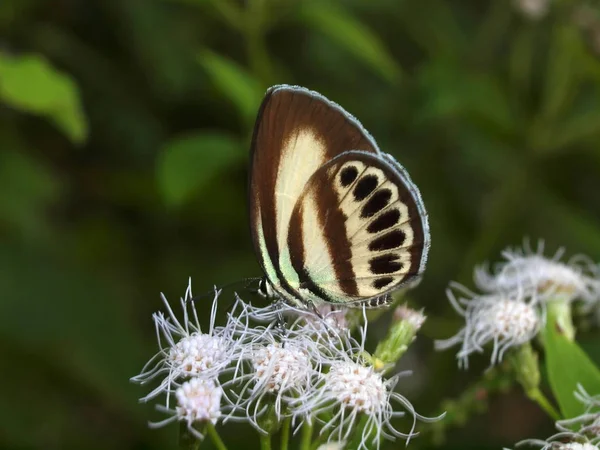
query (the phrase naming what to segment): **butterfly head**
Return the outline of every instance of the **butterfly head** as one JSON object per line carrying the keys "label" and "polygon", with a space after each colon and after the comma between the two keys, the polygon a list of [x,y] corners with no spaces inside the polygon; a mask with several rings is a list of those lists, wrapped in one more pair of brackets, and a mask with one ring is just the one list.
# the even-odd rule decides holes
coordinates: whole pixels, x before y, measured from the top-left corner
{"label": "butterfly head", "polygon": [[262,277],[264,278],[261,278],[258,284],[258,289],[257,291],[259,295],[267,299],[273,299],[278,297],[277,293],[275,292],[270,283],[266,277]]}

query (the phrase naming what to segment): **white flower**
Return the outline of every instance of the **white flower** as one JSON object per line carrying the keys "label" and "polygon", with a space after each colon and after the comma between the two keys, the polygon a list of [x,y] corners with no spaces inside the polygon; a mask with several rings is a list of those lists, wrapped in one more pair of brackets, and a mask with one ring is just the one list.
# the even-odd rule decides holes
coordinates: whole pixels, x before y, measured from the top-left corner
{"label": "white flower", "polygon": [[[316,420],[324,424],[320,432],[328,434],[328,441],[347,442],[362,417],[366,418],[360,431],[360,449],[379,448],[382,438],[393,440],[397,437],[409,439],[417,434],[414,431],[417,419],[426,421],[437,420],[425,418],[417,414],[408,400],[393,390],[400,375],[386,380],[365,358],[364,346],[366,334],[366,324],[361,329],[361,341],[347,340],[342,347],[331,348],[322,363],[330,369],[313,381],[312,386],[304,395],[291,402],[291,408],[295,418],[309,423]],[[413,418],[413,425],[409,433],[403,433],[394,428],[391,422],[393,418],[404,416],[408,412]],[[397,404],[405,411],[395,411]]]}
{"label": "white flower", "polygon": [[474,277],[476,285],[482,290],[488,292],[501,292],[523,290],[527,293],[535,292],[540,300],[558,296],[566,300],[581,299],[590,304],[597,301],[600,297],[600,281],[598,277],[598,266],[582,255],[575,256],[565,263],[560,261],[564,251],[560,248],[551,259],[543,256],[544,246],[540,241],[537,251],[532,251],[526,244],[523,249],[507,249],[502,254],[506,261],[497,264],[493,272],[488,271],[486,264],[476,269]]}
{"label": "white flower", "polygon": [[584,390],[583,386],[579,385],[578,386],[574,396],[586,406],[584,414],[573,418],[560,420],[556,422],[556,426],[559,432],[544,441],[534,439],[530,439],[522,441],[517,444],[518,447],[525,445],[536,446],[543,450],[598,450],[598,443],[600,443],[600,396],[591,396]]}
{"label": "white flower", "polygon": [[276,301],[265,307],[256,307],[249,304],[243,304],[244,311],[239,315],[238,320],[246,324],[250,321],[269,324],[282,328],[287,320],[287,328],[297,330],[298,333],[315,333],[319,334],[323,333],[337,335],[348,335],[350,327],[349,318],[349,312],[347,308],[325,304],[317,306],[313,309],[299,308],[282,301]]}
{"label": "white flower", "polygon": [[188,430],[201,440],[203,437],[194,426],[196,424],[210,422],[214,425],[221,416],[221,400],[223,393],[222,388],[214,380],[199,378],[193,378],[185,382],[175,391],[175,396],[177,400],[177,407],[173,410],[160,406],[156,409],[171,414],[171,417],[163,421],[156,423],[149,423],[154,428],[162,426],[175,421],[182,421],[186,422]]}
{"label": "white flower", "polygon": [[[527,298],[523,292],[517,291],[505,294],[499,293],[480,295],[471,292],[458,283],[452,283],[451,287],[447,289],[447,295],[454,309],[465,318],[465,326],[453,337],[435,343],[436,349],[441,350],[446,349],[457,344],[461,344],[461,348],[457,354],[460,366],[467,367],[469,356],[475,352],[483,352],[483,346],[492,342],[493,348],[491,359],[492,366],[502,360],[503,355],[509,348],[521,345],[531,340],[539,331],[544,317],[534,298]],[[465,295],[456,299],[452,287]]]}
{"label": "white flower", "polygon": [[600,395],[592,396],[586,392],[582,385],[578,385],[575,396],[586,408],[584,413],[579,416],[572,418],[560,420],[556,422],[557,429],[562,432],[569,433],[575,433],[575,435],[594,444],[600,443]]}
{"label": "white flower", "polygon": [[426,317],[422,311],[417,311],[411,308],[406,305],[399,305],[394,311],[393,316],[394,320],[399,321],[406,321],[417,331],[421,328],[425,321]]}
{"label": "white flower", "polygon": [[252,354],[251,359],[255,372],[255,376],[257,379],[255,388],[264,390],[269,393],[275,393],[285,391],[295,387],[307,385],[307,380],[310,376],[310,369],[311,363],[306,350],[298,348],[294,342],[287,342],[284,348],[280,343],[276,342],[260,348]]}
{"label": "white flower", "polygon": [[[199,377],[210,379],[215,379],[222,372],[228,368],[241,349],[234,337],[233,327],[229,325],[224,327],[215,327],[218,299],[221,291],[215,290],[210,319],[209,329],[207,333],[203,333],[200,326],[194,302],[192,302],[191,279],[184,297],[180,301],[183,312],[183,320],[179,321],[164,296],[162,298],[167,311],[167,315],[161,312],[153,314],[160,351],[145,365],[140,374],[132,378],[132,381],[144,384],[156,378],[164,375],[160,385],[140,400],[147,401],[164,392],[170,393],[172,385],[182,378]],[[169,403],[169,396],[167,396],[167,408]]]}
{"label": "white flower", "polygon": [[331,364],[329,370],[323,377],[321,383],[308,392],[306,397],[299,399],[293,409],[295,414],[309,418],[329,410],[332,417],[325,422],[321,432],[327,432],[330,439],[341,441],[348,440],[355,426],[363,415],[368,418],[362,431],[360,448],[368,449],[369,442],[378,448],[382,437],[392,440],[396,437],[411,438],[414,434],[414,426],[408,434],[402,433],[396,430],[391,423],[392,418],[405,415],[404,412],[394,411],[392,402],[397,402],[411,414],[416,419],[417,415],[408,400],[399,394],[393,391],[398,378],[386,380],[371,367],[350,361],[340,361]]}
{"label": "white flower", "polygon": [[212,380],[208,380],[197,378],[193,378],[189,381],[184,383],[177,389],[175,393],[178,405],[176,409],[178,417],[189,422],[199,422],[210,421],[214,424],[221,415],[220,404],[221,403],[222,389]]}
{"label": "white flower", "polygon": [[515,6],[520,10],[523,15],[529,19],[534,20],[538,20],[542,18],[547,14],[550,4],[550,0],[515,0]]}
{"label": "white flower", "polygon": [[558,446],[558,450],[597,450],[598,448],[597,446],[587,443],[566,443],[568,444],[563,444]]}
{"label": "white flower", "polygon": [[318,450],[344,450],[345,446],[346,446],[346,442],[342,441],[334,441],[320,445],[317,449]]}
{"label": "white flower", "polygon": [[[233,379],[225,384],[226,387],[241,386],[239,389],[231,390],[231,395],[234,399],[230,403],[231,411],[227,418],[246,420],[259,430],[264,431],[259,421],[268,411],[273,411],[277,420],[288,415],[287,406],[291,400],[303,396],[310,387],[311,380],[320,373],[320,355],[317,342],[309,335],[300,333],[293,329],[279,329],[275,323],[265,327],[256,327],[246,332],[247,340]],[[269,406],[275,407],[270,410]]]}
{"label": "white flower", "polygon": [[572,435],[560,434],[561,435],[556,435],[545,441],[533,439],[529,439],[518,443],[516,447],[529,446],[534,446],[542,450],[598,450],[598,447],[588,442],[578,443],[580,442],[561,442],[565,438],[569,439],[574,437]]}
{"label": "white flower", "polygon": [[349,332],[350,326],[348,318],[348,309],[343,307],[338,307],[327,304],[316,306],[316,314],[311,312],[303,315],[306,321],[318,332],[330,332],[332,331],[343,334]]}

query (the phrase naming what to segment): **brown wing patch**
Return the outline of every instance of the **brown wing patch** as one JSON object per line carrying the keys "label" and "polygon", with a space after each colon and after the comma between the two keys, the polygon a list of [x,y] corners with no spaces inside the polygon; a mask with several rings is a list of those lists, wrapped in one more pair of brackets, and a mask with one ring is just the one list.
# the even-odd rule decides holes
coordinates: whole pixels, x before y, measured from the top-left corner
{"label": "brown wing patch", "polygon": [[[359,149],[372,154],[380,154],[375,143],[359,122],[337,105],[318,94],[301,88],[283,86],[270,89],[264,99],[259,110],[253,134],[251,150],[251,168],[249,184],[249,197],[251,229],[256,252],[264,270],[269,257],[279,280],[270,280],[275,289],[284,290],[291,295],[297,295],[296,287],[285,281],[290,279],[290,274],[284,272],[290,265],[291,255],[287,253],[287,242],[293,210],[309,179],[326,162],[348,150]],[[352,183],[352,178],[358,176],[350,171],[346,173],[345,182]],[[264,249],[260,245],[259,232],[264,236]],[[260,222],[262,230],[255,229]]]}

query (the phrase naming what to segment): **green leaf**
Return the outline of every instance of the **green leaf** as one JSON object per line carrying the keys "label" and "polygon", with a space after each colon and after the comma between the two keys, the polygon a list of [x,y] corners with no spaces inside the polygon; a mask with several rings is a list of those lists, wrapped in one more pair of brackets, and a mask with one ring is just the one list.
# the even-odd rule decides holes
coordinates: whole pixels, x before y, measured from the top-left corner
{"label": "green leaf", "polygon": [[222,94],[235,104],[243,118],[246,120],[253,120],[264,93],[264,89],[255,77],[244,68],[233,61],[208,50],[204,50],[198,56],[198,60],[211,78],[216,87],[220,90]]}
{"label": "green leaf", "polygon": [[20,146],[18,142],[5,142],[6,148],[0,154],[0,221],[3,225],[12,227],[20,233],[29,237],[42,235],[48,231],[49,221],[47,213],[47,208],[60,197],[61,189],[60,177],[48,167],[28,154],[25,148]]}
{"label": "green leaf", "polygon": [[241,143],[231,135],[217,132],[198,132],[176,138],[166,143],[163,148],[158,163],[158,181],[165,201],[170,205],[180,205],[193,195],[199,193],[215,175],[219,171],[233,162],[246,155]]}
{"label": "green leaf", "polygon": [[324,2],[305,2],[300,11],[300,18],[308,25],[322,32],[366,64],[377,71],[381,76],[390,82],[396,82],[401,74],[401,68],[389,53],[380,40],[371,30],[353,17],[346,11],[330,3]]}
{"label": "green leaf", "polygon": [[454,63],[445,61],[438,61],[424,66],[419,75],[419,82],[424,95],[423,105],[417,114],[419,120],[444,119],[453,116],[467,116],[475,123],[485,123],[492,126],[501,135],[513,134],[516,128],[514,114],[510,105],[508,96],[504,88],[492,74],[466,72]]}
{"label": "green leaf", "polygon": [[569,150],[575,145],[583,142],[589,139],[593,139],[600,136],[600,111],[592,110],[577,115],[564,120],[554,132],[552,137],[543,149],[546,154]]}
{"label": "green leaf", "polygon": [[462,60],[462,56],[467,48],[469,52],[474,52],[474,42],[485,44],[478,40],[479,36],[475,37],[472,30],[465,32],[464,22],[458,21],[457,10],[452,2],[447,2],[436,0],[422,0],[417,2],[411,1],[394,2],[399,6],[399,11],[397,16],[398,26],[411,39],[434,59],[442,58],[443,59]]}
{"label": "green leaf", "polygon": [[542,107],[542,113],[545,118],[550,120],[558,118],[569,107],[579,83],[582,51],[582,43],[578,31],[572,27],[561,27],[556,30],[553,37],[553,42],[549,52],[549,58],[546,70],[546,82],[544,88],[544,95]]}
{"label": "green leaf", "polygon": [[86,140],[88,132],[88,126],[80,102],[78,88],[72,79],[67,75],[56,70],[42,57],[38,55],[24,55],[17,57],[12,57],[0,52],[0,101],[20,110],[34,114],[44,116],[53,121],[74,143],[79,144]]}
{"label": "green leaf", "polygon": [[572,418],[584,413],[585,406],[574,397],[574,393],[579,383],[588,391],[595,393],[600,392],[600,370],[588,357],[575,341],[569,339],[557,320],[557,315],[553,312],[553,308],[549,307],[546,326],[543,332],[543,338],[546,355],[546,362],[549,382],[564,418]]}
{"label": "green leaf", "polygon": [[[63,417],[49,416],[49,424],[60,427],[71,426],[76,423],[89,434],[94,429],[88,420],[80,421],[74,417],[75,406],[66,401],[74,388],[78,389],[77,400],[96,405],[98,417],[103,417],[101,405],[116,415],[134,432],[145,429],[147,419],[134,398],[144,391],[127,386],[126,380],[137,373],[144,362],[144,356],[152,353],[152,342],[145,340],[137,322],[128,315],[128,295],[110,284],[111,278],[94,272],[95,268],[81,260],[67,261],[63,247],[60,254],[20,243],[15,239],[0,242],[0,278],[3,300],[0,304],[0,333],[3,337],[0,351],[8,351],[17,358],[9,361],[19,369],[30,375],[28,380],[16,377],[11,388],[35,396],[34,404],[40,407],[42,412],[50,413],[55,403],[54,413]],[[49,430],[47,437],[59,442],[65,442],[59,428]],[[13,407],[11,413],[20,412],[21,420],[32,417],[23,407]],[[22,434],[20,442],[39,441],[34,432],[32,436]],[[5,402],[1,402],[0,413],[5,417],[8,410]],[[75,448],[106,448],[107,444],[103,446],[76,445]],[[42,389],[46,386],[56,390],[52,392]],[[3,372],[1,381],[5,382],[7,374]],[[46,385],[49,378],[56,381]]]}

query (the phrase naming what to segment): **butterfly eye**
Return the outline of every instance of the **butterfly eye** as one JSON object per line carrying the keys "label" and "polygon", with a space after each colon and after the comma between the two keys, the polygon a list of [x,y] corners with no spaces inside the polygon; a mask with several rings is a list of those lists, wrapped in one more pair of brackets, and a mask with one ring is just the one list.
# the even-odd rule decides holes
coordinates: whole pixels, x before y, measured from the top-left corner
{"label": "butterfly eye", "polygon": [[358,169],[354,166],[349,166],[344,168],[341,172],[340,176],[340,180],[343,187],[347,187],[349,186],[354,182],[358,175]]}
{"label": "butterfly eye", "polygon": [[356,201],[361,201],[368,197],[375,189],[379,185],[378,176],[370,174],[363,177],[361,179],[357,184],[353,192],[354,197]]}

